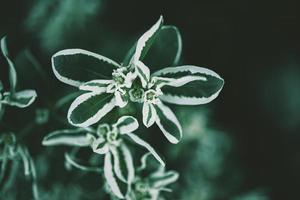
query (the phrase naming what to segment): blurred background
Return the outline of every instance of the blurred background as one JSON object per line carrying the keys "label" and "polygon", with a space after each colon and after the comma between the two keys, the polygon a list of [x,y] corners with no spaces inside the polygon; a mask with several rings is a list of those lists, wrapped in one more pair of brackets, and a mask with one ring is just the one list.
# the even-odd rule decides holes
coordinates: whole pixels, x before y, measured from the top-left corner
{"label": "blurred background", "polygon": [[[64,109],[58,109],[57,101],[63,96],[76,90],[58,81],[52,72],[50,58],[56,51],[67,48],[82,48],[104,55],[117,61],[121,61],[137,38],[157,20],[160,14],[164,15],[165,23],[179,27],[183,41],[183,53],[180,64],[191,64],[209,68],[215,71],[225,79],[225,85],[219,97],[208,105],[187,107],[173,106],[184,129],[184,139],[179,145],[173,145],[156,138],[150,138],[163,156],[170,163],[169,167],[180,172],[180,180],[174,185],[175,192],[166,195],[165,199],[202,200],[291,200],[300,199],[299,189],[300,185],[300,38],[300,19],[297,2],[290,0],[283,1],[217,0],[178,1],[170,0],[154,0],[150,1],[132,0],[128,1],[106,0],[30,0],[26,1],[2,0],[0,8],[0,36],[8,35],[8,46],[17,68],[20,88],[36,88],[39,98],[29,109],[21,111],[15,108],[8,108],[1,124],[1,132],[10,130],[16,132],[28,147],[36,162],[40,186],[44,199],[106,199],[98,195],[103,183],[92,175],[79,172],[67,172],[64,167],[63,148],[46,148],[41,146],[41,140],[49,131],[70,126],[66,123],[66,110],[71,102],[65,103]],[[30,199],[30,186],[20,174],[16,179],[10,191],[3,194],[6,199]],[[7,70],[4,59],[0,56],[0,79],[7,88]]]}

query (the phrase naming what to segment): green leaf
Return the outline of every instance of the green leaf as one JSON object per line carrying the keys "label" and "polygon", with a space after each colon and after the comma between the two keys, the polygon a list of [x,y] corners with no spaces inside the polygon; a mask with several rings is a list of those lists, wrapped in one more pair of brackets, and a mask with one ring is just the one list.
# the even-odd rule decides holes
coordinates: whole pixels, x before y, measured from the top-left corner
{"label": "green leaf", "polygon": [[84,127],[86,127],[92,125],[96,123],[103,117],[112,110],[115,106],[115,101],[113,93],[91,92],[90,93],[86,93],[81,95],[74,100],[69,109],[68,114],[68,119],[71,124],[75,126]]}
{"label": "green leaf", "polygon": [[82,90],[96,92],[105,92],[107,88],[107,86],[113,82],[112,80],[93,80],[88,82],[87,82],[79,86],[79,89]]}
{"label": "green leaf", "polygon": [[14,64],[11,59],[10,59],[8,50],[7,45],[7,41],[6,36],[1,39],[1,50],[9,66],[9,78],[11,93],[14,93],[16,88],[17,82],[17,74],[15,69]]}
{"label": "green leaf", "polygon": [[142,111],[143,113],[143,123],[147,128],[151,126],[155,123],[157,116],[156,111],[153,105],[149,103],[145,102],[144,102]]}
{"label": "green leaf", "polygon": [[153,106],[156,108],[157,117],[156,122],[160,129],[168,140],[172,143],[176,144],[177,143],[181,140],[182,136],[182,129],[180,124],[177,119],[175,115],[170,108],[166,106],[162,103],[161,102]]}
{"label": "green leaf", "polygon": [[148,51],[155,40],[156,37],[159,33],[163,24],[163,18],[164,17],[160,16],[159,20],[147,31],[140,37],[136,45],[135,53],[134,54],[132,59],[133,63],[136,63],[136,61],[141,60],[145,57]]}
{"label": "green leaf", "polygon": [[148,52],[143,61],[151,70],[152,71],[156,71],[165,67],[169,67],[177,65],[181,56],[182,48],[182,41],[180,33],[176,26],[163,26],[162,27],[156,38]]}
{"label": "green leaf", "polygon": [[119,179],[125,183],[130,184],[133,182],[134,176],[134,169],[132,157],[130,152],[127,146],[123,143],[117,148],[113,146],[110,149],[113,156],[114,161],[113,163],[114,167],[114,171],[116,175]]}
{"label": "green leaf", "polygon": [[124,116],[120,117],[114,126],[117,127],[117,128],[121,134],[123,134],[130,133],[136,130],[137,128],[138,130],[139,125],[137,119],[131,116]]}
{"label": "green leaf", "polygon": [[58,52],[52,56],[52,68],[56,77],[61,81],[67,84],[78,87],[83,83],[93,80],[100,79],[110,80],[112,77],[112,73],[114,69],[115,69],[121,66],[114,61],[101,55],[88,51],[80,49],[66,49]]}
{"label": "green leaf", "polygon": [[187,66],[171,67],[163,69],[159,71],[154,73],[153,76],[156,76],[168,78],[173,78],[174,80],[164,85],[161,89],[164,94],[159,98],[163,101],[170,103],[182,105],[196,105],[208,103],[216,98],[220,92],[224,84],[224,80],[216,73],[211,70],[205,68],[194,66]]}
{"label": "green leaf", "polygon": [[12,94],[9,92],[4,93],[4,98],[2,102],[9,105],[14,106],[21,108],[27,107],[32,104],[35,100],[37,96],[35,90],[22,90],[24,91],[17,92],[13,94]]}
{"label": "green leaf", "polygon": [[119,198],[122,199],[124,199],[124,196],[121,191],[114,175],[113,170],[112,161],[112,157],[110,152],[109,152],[105,154],[104,163],[104,176],[106,180],[109,187],[113,193],[114,194]]}
{"label": "green leaf", "polygon": [[86,166],[77,162],[73,157],[72,159],[72,156],[67,153],[64,154],[65,158],[65,162],[70,165],[74,167],[83,171],[95,172],[99,172],[98,173],[103,171],[102,169],[97,167],[91,166]]}
{"label": "green leaf", "polygon": [[168,185],[174,182],[176,182],[179,177],[179,174],[175,171],[170,171],[166,172],[162,171],[161,173],[154,173],[150,176],[149,181],[150,182],[152,187],[158,189],[163,188]]}
{"label": "green leaf", "polygon": [[87,136],[87,130],[79,128],[80,129],[67,129],[59,130],[52,132],[43,138],[42,144],[46,146],[60,145],[77,146],[81,147],[88,146],[90,145],[90,141]]}
{"label": "green leaf", "polygon": [[142,146],[148,150],[157,160],[162,166],[165,166],[165,163],[164,162],[160,157],[153,147],[148,143],[135,134],[131,133],[127,133],[127,134],[130,138],[131,139],[137,144]]}

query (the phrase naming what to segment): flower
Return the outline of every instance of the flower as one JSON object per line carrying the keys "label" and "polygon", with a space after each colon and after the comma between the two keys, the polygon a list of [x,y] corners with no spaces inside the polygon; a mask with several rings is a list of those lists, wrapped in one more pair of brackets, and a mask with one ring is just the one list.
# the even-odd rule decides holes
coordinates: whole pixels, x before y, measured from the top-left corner
{"label": "flower", "polygon": [[0,155],[1,167],[0,178],[0,182],[2,181],[5,175],[7,165],[9,160],[13,161],[19,159],[20,157],[23,163],[24,170],[24,174],[32,179],[32,188],[34,199],[39,199],[38,189],[36,181],[36,171],[34,163],[32,158],[29,153],[28,148],[23,145],[17,142],[16,135],[10,132],[8,133],[1,133],[0,138],[0,144],[1,148],[0,150],[1,154]]}
{"label": "flower", "polygon": [[[139,128],[138,120],[131,116],[121,116],[115,124],[100,124],[96,130],[92,128],[81,128],[55,131],[47,135],[43,140],[43,145],[49,146],[56,145],[64,145],[84,147],[90,147],[96,153],[104,156],[104,175],[109,186],[113,193],[120,198],[125,198],[118,185],[117,180],[125,183],[130,186],[134,178],[134,171],[133,160],[126,141],[128,139],[144,147],[160,162],[162,166],[166,165],[153,148],[148,143],[132,132]],[[117,179],[116,181],[115,175]]]}
{"label": "flower", "polygon": [[148,168],[146,164],[149,154],[147,152],[142,158],[142,165],[141,167],[137,169],[136,176],[132,184],[131,190],[128,192],[126,198],[129,200],[141,200],[143,199],[156,200],[160,199],[160,192],[164,191],[169,192],[173,191],[171,189],[167,188],[168,185],[174,182],[176,182],[179,177],[179,174],[175,171],[165,171],[165,168],[159,167],[150,173]]}
{"label": "flower", "polygon": [[[223,87],[224,81],[218,74],[211,70],[196,66],[190,65],[176,66],[180,58],[182,46],[182,42],[180,34],[178,30],[175,26],[163,26],[163,16],[160,16],[159,20],[147,31],[140,37],[135,45],[130,50],[121,65],[112,60],[101,55],[80,49],[68,49],[60,51],[52,56],[52,66],[54,73],[59,80],[70,85],[75,86],[86,92],[76,98],[71,105],[68,112],[68,120],[73,125],[81,127],[87,127],[96,123],[108,113],[116,106],[123,108],[130,101],[132,102],[143,103],[143,123],[147,128],[156,123],[168,140],[172,143],[178,143],[182,136],[182,129],[180,124],[172,110],[162,102],[180,105],[198,105],[208,103],[216,98]],[[150,71],[156,71],[152,75]]]}
{"label": "flower", "polygon": [[21,108],[27,107],[33,103],[37,96],[36,91],[34,90],[28,90],[16,91],[17,81],[17,75],[14,64],[10,58],[8,53],[6,37],[1,38],[1,51],[5,58],[8,64],[9,68],[9,73],[10,91],[4,91],[4,88],[2,83],[0,80],[0,112],[2,108],[2,105],[6,105],[15,106]]}

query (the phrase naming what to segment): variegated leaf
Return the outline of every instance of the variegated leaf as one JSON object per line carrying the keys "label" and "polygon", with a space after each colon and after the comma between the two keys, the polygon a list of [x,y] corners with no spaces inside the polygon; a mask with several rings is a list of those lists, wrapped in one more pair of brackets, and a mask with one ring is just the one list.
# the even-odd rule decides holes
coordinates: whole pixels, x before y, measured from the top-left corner
{"label": "variegated leaf", "polygon": [[60,51],[56,53],[52,56],[52,68],[56,77],[61,81],[67,84],[78,87],[82,84],[88,81],[92,80],[101,79],[110,80],[112,77],[112,71],[120,66],[118,63],[110,59],[98,54],[88,51],[81,49],[66,49]]}
{"label": "variegated leaf", "polygon": [[11,59],[10,59],[8,50],[7,45],[7,40],[6,36],[1,39],[1,49],[2,53],[4,56],[8,64],[9,68],[8,73],[9,71],[9,80],[11,89],[11,93],[14,93],[17,83],[17,75],[14,64]]}
{"label": "variegated leaf", "polygon": [[109,152],[105,154],[104,163],[104,175],[107,183],[109,187],[114,194],[115,195],[119,198],[122,199],[124,199],[124,196],[121,191],[118,184],[116,179],[114,175],[112,163],[112,157],[110,152]]}
{"label": "variegated leaf", "polygon": [[139,60],[142,60],[146,55],[149,49],[153,43],[161,28],[163,24],[163,18],[164,17],[160,16],[159,20],[147,31],[140,37],[136,45],[135,54],[134,52],[133,59],[133,63],[134,63]]}
{"label": "variegated leaf", "polygon": [[174,182],[179,178],[179,174],[177,172],[173,171],[166,171],[168,172],[164,172],[157,174],[154,173],[151,177],[150,175],[149,181],[151,182],[152,187],[156,188],[158,189],[163,188],[168,185]]}
{"label": "variegated leaf", "polygon": [[177,119],[177,118],[171,109],[163,104],[163,103],[160,102],[154,106],[156,110],[157,116],[156,122],[160,129],[168,140],[172,143],[176,144],[177,143],[181,140],[182,136],[182,129],[180,124]]}
{"label": "variegated leaf", "polygon": [[22,91],[13,93],[13,94],[9,92],[4,93],[4,98],[2,102],[9,105],[14,106],[18,106],[16,107],[22,108],[26,107],[32,104],[36,98],[37,96],[35,90],[24,90]]}
{"label": "variegated leaf", "polygon": [[179,61],[181,55],[182,49],[182,41],[180,33],[176,26],[162,26],[161,30],[160,31],[148,52],[143,61],[151,70],[151,71],[155,71],[161,69],[165,67],[169,67],[177,65]]}
{"label": "variegated leaf", "polygon": [[125,183],[130,184],[131,184],[134,178],[134,169],[132,157],[130,152],[127,146],[123,143],[118,147],[120,148],[112,147],[110,149],[113,156],[114,161],[113,163],[114,167],[114,171],[116,175],[119,179]]}
{"label": "variegated leaf", "polygon": [[136,61],[136,65],[135,65],[138,77],[140,78],[142,85],[143,88],[146,88],[150,79],[150,71],[148,67],[142,62],[140,61]]}
{"label": "variegated leaf", "polygon": [[95,92],[89,92],[91,93],[86,93],[81,95],[74,100],[69,109],[68,114],[68,119],[71,124],[76,126],[83,127],[87,127],[91,125],[96,123],[109,112],[115,107],[115,101],[114,94],[109,93]]}
{"label": "variegated leaf", "polygon": [[128,136],[136,143],[142,146],[148,150],[157,160],[162,166],[165,166],[165,163],[164,162],[160,157],[153,147],[148,143],[135,134],[131,133],[127,133]]}
{"label": "variegated leaf", "polygon": [[163,69],[154,73],[153,76],[156,76],[168,78],[172,78],[175,80],[167,84],[161,88],[163,95],[159,98],[163,101],[170,103],[182,105],[196,105],[208,103],[216,98],[220,92],[224,84],[224,80],[216,73],[211,70],[205,68],[194,66],[187,65],[187,66],[172,67]]}
{"label": "variegated leaf", "polygon": [[136,130],[139,126],[138,122],[135,117],[129,116],[124,116],[120,117],[114,126],[116,126],[121,134],[131,133],[132,132]]}
{"label": "variegated leaf", "polygon": [[156,120],[157,116],[156,111],[154,107],[151,103],[145,102],[143,104],[143,110],[142,108],[143,116],[143,123],[147,128],[153,125]]}
{"label": "variegated leaf", "polygon": [[99,172],[98,173],[103,171],[103,170],[97,167],[90,166],[86,166],[77,162],[69,153],[65,153],[64,156],[65,156],[65,160],[66,164],[70,165],[74,167],[83,171],[95,172]]}
{"label": "variegated leaf", "polygon": [[114,81],[110,80],[93,80],[82,84],[82,85],[79,86],[79,89],[82,90],[96,92],[105,92],[107,89],[108,85],[112,83]]}
{"label": "variegated leaf", "polygon": [[46,146],[60,145],[77,146],[81,147],[90,145],[90,141],[87,136],[87,131],[84,129],[78,128],[80,129],[67,129],[59,130],[52,132],[43,138],[42,144]]}

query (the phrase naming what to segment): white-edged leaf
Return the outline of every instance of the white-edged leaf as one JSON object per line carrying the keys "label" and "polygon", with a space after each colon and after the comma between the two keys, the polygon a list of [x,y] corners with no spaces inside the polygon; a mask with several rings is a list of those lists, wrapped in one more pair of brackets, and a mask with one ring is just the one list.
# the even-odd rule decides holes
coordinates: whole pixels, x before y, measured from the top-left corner
{"label": "white-edged leaf", "polygon": [[120,91],[116,91],[114,92],[115,98],[115,105],[121,108],[125,107],[126,106],[128,102],[126,98],[125,99],[125,95],[122,95]]}
{"label": "white-edged leaf", "polygon": [[142,62],[140,61],[136,61],[135,66],[136,71],[139,78],[140,78],[142,85],[143,88],[146,88],[150,79],[150,71],[148,67]]}
{"label": "white-edged leaf", "polygon": [[96,92],[105,92],[107,87],[109,87],[107,86],[113,82],[112,80],[93,80],[82,84],[82,85],[79,86],[79,89],[82,90]]}
{"label": "white-edged leaf", "polygon": [[98,154],[106,154],[109,150],[109,146],[106,142],[104,138],[102,137],[95,138],[92,134],[88,134],[87,136],[90,142],[91,142],[91,146],[93,151],[94,152]]}
{"label": "white-edged leaf", "polygon": [[52,62],[52,68],[55,75],[59,80],[65,83],[73,86],[78,87],[82,84],[88,81],[99,79],[105,79],[109,80],[112,78],[112,74],[113,70],[120,67],[118,63],[108,58],[103,56],[86,50],[80,49],[66,49],[58,52],[53,55],[51,60]]}
{"label": "white-edged leaf", "polygon": [[166,102],[175,104],[184,105],[196,105],[208,103],[216,98],[220,92],[224,84],[224,81],[218,74],[211,70],[205,68],[189,65],[184,66],[166,68],[161,70],[154,73],[153,76],[156,76],[168,78],[173,78],[174,81],[165,85],[161,89],[164,95],[159,98]]}
{"label": "white-edged leaf", "polygon": [[125,144],[121,144],[119,147],[119,148],[113,146],[109,148],[113,156],[114,161],[113,163],[114,171],[116,175],[119,179],[125,183],[131,184],[133,180],[134,176],[134,170],[132,157],[130,152]]}
{"label": "white-edged leaf", "polygon": [[96,123],[109,112],[115,107],[115,100],[114,95],[110,93],[94,92],[90,92],[81,95],[74,100],[70,107],[68,111],[68,117],[69,123],[70,123],[75,126],[83,127],[87,127],[91,125]]}
{"label": "white-edged leaf", "polygon": [[182,40],[181,35],[177,27],[169,25],[165,26],[166,25],[162,26],[160,31],[148,52],[143,61],[151,70],[151,71],[155,71],[161,69],[165,67],[177,66],[180,59],[182,50]]}
{"label": "white-edged leaf", "polygon": [[162,102],[157,103],[159,104],[154,105],[157,115],[156,122],[160,129],[168,140],[172,143],[176,144],[177,143],[181,140],[182,136],[182,129],[180,124],[177,119],[177,118],[171,109],[163,104]]}
{"label": "white-edged leaf", "polygon": [[176,182],[179,177],[179,174],[175,171],[169,171],[159,174],[154,174],[149,178],[152,183],[152,185],[153,187],[158,189],[163,188],[168,185],[174,182]]}
{"label": "white-edged leaf", "polygon": [[88,137],[87,136],[87,131],[84,129],[78,128],[80,129],[69,129],[57,130],[52,132],[43,138],[42,144],[46,146],[60,145],[77,146],[81,147],[88,146],[90,145],[90,141]]}
{"label": "white-edged leaf", "polygon": [[124,195],[122,193],[114,176],[112,162],[112,157],[110,152],[109,152],[105,154],[104,163],[104,175],[108,185],[111,190],[118,198],[123,199],[124,199]]}
{"label": "white-edged leaf", "polygon": [[139,38],[137,43],[136,46],[135,52],[133,56],[133,61],[134,63],[139,60],[142,60],[145,56],[153,43],[162,26],[163,22],[163,18],[164,17],[160,16],[159,20],[147,31]]}
{"label": "white-edged leaf", "polygon": [[131,133],[127,133],[128,136],[136,143],[142,146],[148,150],[157,160],[162,166],[165,166],[165,163],[164,162],[160,157],[153,147],[148,143],[135,134]]}
{"label": "white-edged leaf", "polygon": [[156,120],[157,116],[156,111],[154,107],[151,103],[145,102],[143,104],[142,114],[143,112],[143,123],[147,128],[153,125]]}
{"label": "white-edged leaf", "polygon": [[122,134],[130,133],[136,130],[137,128],[138,130],[139,125],[137,119],[131,116],[123,116],[118,119],[118,121],[113,125],[117,127],[121,135]]}
{"label": "white-edged leaf", "polygon": [[17,74],[15,69],[14,64],[11,59],[10,59],[8,50],[7,45],[7,40],[6,36],[1,39],[1,50],[5,58],[8,63],[9,67],[9,80],[12,94],[13,92],[14,94],[17,83]]}
{"label": "white-edged leaf", "polygon": [[4,93],[4,99],[2,102],[9,105],[14,106],[21,108],[24,108],[32,104],[35,100],[37,96],[36,91],[34,90],[24,90],[22,91],[16,92],[12,94],[13,93],[8,92]]}
{"label": "white-edged leaf", "polygon": [[64,156],[65,158],[65,162],[74,167],[83,171],[96,172],[102,172],[102,169],[98,168],[99,167],[86,166],[79,163],[72,158],[72,156],[67,153],[65,153]]}

